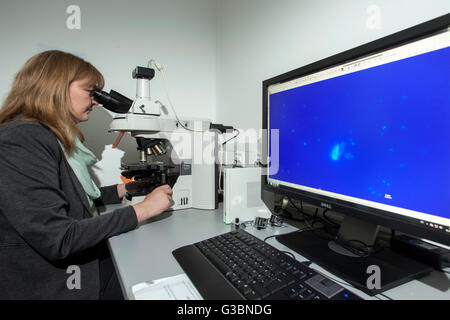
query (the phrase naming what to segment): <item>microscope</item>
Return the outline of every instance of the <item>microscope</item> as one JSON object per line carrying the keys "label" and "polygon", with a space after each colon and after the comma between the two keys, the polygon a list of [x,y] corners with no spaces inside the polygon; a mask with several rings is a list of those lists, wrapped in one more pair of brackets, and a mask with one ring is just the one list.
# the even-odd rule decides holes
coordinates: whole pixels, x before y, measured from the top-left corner
{"label": "microscope", "polygon": [[110,125],[109,132],[119,132],[119,136],[114,145],[117,145],[124,133],[129,132],[136,140],[140,159],[139,163],[122,164],[121,171],[122,177],[127,179],[126,187],[127,191],[126,200],[132,204],[142,201],[145,196],[159,186],[167,184],[173,189],[173,202],[171,209],[175,210],[188,208],[209,209],[216,209],[218,205],[218,169],[216,160],[217,154],[217,132],[210,131],[211,121],[207,119],[186,119],[180,120],[175,113],[175,118],[169,116],[164,106],[158,101],[151,100],[150,93],[150,81],[155,75],[155,69],[144,67],[136,67],[132,73],[132,77],[137,80],[136,98],[134,101],[113,90],[109,93],[95,89],[93,95],[97,102],[107,109],[115,113],[113,120]]}

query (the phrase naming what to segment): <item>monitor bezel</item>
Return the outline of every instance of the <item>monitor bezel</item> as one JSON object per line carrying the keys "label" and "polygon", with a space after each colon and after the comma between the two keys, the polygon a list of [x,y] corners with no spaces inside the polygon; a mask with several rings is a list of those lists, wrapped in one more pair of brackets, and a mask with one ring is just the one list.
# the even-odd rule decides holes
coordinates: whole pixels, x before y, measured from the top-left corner
{"label": "monitor bezel", "polygon": [[[270,203],[265,192],[278,194],[305,201],[311,204],[358,218],[363,217],[365,221],[384,226],[402,232],[441,243],[450,246],[450,234],[444,230],[437,229],[422,225],[418,219],[383,210],[306,191],[280,185],[275,187],[268,184],[266,172],[264,169],[261,181],[261,197],[268,207]],[[266,133],[268,128],[268,88],[272,85],[289,81],[358,59],[384,51],[433,34],[442,30],[450,25],[450,13],[393,34],[304,66],[288,72],[263,81],[262,118],[262,128]],[[262,145],[262,159],[267,159],[268,151],[268,139],[264,139]],[[267,169],[267,163],[262,165]]]}

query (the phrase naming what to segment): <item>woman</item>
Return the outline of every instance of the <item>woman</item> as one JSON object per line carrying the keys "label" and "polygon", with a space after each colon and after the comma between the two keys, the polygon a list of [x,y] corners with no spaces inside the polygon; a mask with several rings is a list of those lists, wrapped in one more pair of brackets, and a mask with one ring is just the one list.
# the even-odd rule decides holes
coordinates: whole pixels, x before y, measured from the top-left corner
{"label": "woman", "polygon": [[[46,51],[32,57],[17,74],[0,113],[0,299],[95,299],[111,297],[108,288],[111,277],[104,274],[99,266],[103,264],[105,253],[105,239],[135,229],[137,224],[166,210],[170,205],[172,191],[168,185],[157,188],[140,203],[119,209],[110,214],[94,217],[92,203],[97,194],[104,204],[119,203],[126,191],[124,184],[96,189],[90,180],[81,177],[78,171],[88,164],[86,157],[76,157],[87,150],[82,144],[84,139],[77,123],[89,120],[89,114],[97,103],[91,95],[93,88],[103,89],[104,80],[99,71],[89,63],[73,55],[59,51]],[[78,271],[79,283],[73,283],[74,271]]]}

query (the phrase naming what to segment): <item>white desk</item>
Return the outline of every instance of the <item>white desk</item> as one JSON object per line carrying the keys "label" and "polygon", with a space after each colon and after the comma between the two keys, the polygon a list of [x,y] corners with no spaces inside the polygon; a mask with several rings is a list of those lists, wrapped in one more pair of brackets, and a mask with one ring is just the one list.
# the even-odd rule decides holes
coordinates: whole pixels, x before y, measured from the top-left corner
{"label": "white desk", "polygon": [[[153,280],[185,273],[173,256],[172,251],[182,246],[195,243],[217,235],[231,231],[231,227],[223,224],[222,205],[216,210],[206,210],[190,209],[166,212],[141,224],[137,229],[109,239],[109,244],[113,259],[122,288],[126,298],[132,299],[131,287],[136,284],[148,280]],[[395,300],[406,299],[416,299],[425,300],[429,299],[450,300],[450,275],[441,272],[435,271],[429,275],[418,280],[413,281],[384,292],[384,295]],[[263,230],[257,230],[251,226],[247,227],[246,231],[261,239],[275,235],[294,231],[298,229],[286,224],[284,227],[269,227]],[[305,261],[306,259],[278,242],[275,238],[270,238],[266,242],[280,250],[292,252],[298,261]],[[346,284],[349,290],[366,299],[388,299],[381,295],[372,297]],[[314,263],[310,267],[333,279],[343,281]],[[104,215],[122,205],[108,205]]]}

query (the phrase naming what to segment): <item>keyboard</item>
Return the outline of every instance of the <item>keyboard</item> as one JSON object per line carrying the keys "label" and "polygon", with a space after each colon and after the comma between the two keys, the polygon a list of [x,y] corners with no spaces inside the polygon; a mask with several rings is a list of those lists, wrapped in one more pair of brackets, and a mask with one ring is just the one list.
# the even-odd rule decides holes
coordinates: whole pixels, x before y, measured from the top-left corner
{"label": "keyboard", "polygon": [[172,253],[204,299],[211,300],[292,300],[360,300],[361,298],[340,285],[279,250],[243,230],[239,229],[203,241],[176,249]]}

